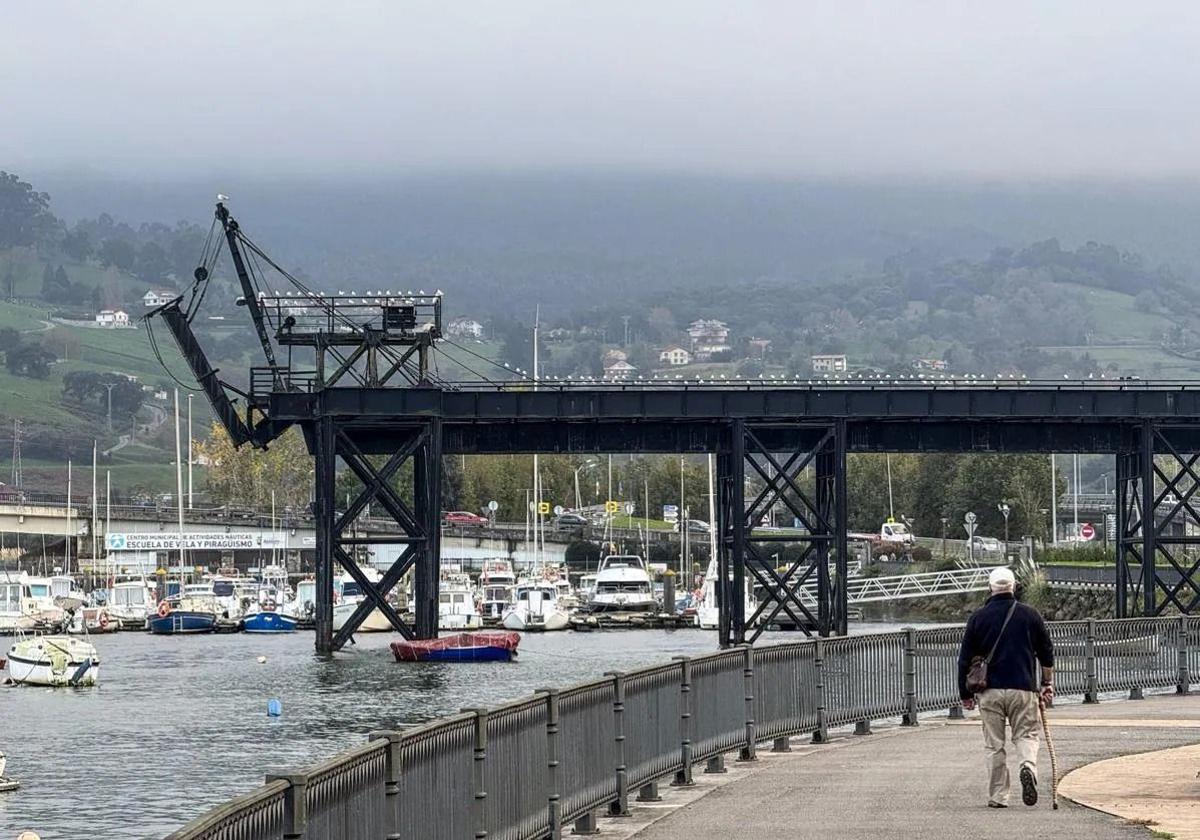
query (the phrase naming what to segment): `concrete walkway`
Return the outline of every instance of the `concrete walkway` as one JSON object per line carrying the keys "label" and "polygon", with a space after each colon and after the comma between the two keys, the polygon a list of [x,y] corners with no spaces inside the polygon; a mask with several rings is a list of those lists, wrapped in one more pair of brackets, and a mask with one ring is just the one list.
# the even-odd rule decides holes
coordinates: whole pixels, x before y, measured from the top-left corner
{"label": "concrete walkway", "polygon": [[[918,728],[877,725],[872,736],[839,735],[830,744],[785,754],[760,753],[760,760],[724,776],[705,776],[696,768],[701,790],[687,793],[671,804],[677,792],[666,792],[663,803],[635,809],[632,821],[641,831],[620,827],[620,820],[603,820],[602,829],[609,836],[635,836],[641,840],[696,840],[700,838],[737,838],[744,840],[903,838],[1052,838],[1056,840],[1101,840],[1148,837],[1143,826],[1061,799],[1058,812],[1050,808],[1049,761],[1043,744],[1039,765],[1042,799],[1033,809],[1021,805],[1019,785],[1014,789],[1008,810],[986,809],[986,778],[979,720],[972,715],[962,722],[923,720]],[[1060,778],[1074,768],[1119,755],[1165,749],[1200,742],[1200,697],[1170,696],[1137,701],[1110,701],[1091,706],[1061,704],[1049,714],[1057,752]],[[798,748],[808,740],[794,739]]]}

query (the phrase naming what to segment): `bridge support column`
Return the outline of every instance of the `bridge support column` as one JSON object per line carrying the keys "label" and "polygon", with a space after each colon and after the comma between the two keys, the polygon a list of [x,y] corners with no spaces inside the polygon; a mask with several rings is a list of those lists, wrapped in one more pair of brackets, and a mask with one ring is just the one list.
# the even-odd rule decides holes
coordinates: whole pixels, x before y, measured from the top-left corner
{"label": "bridge support column", "polygon": [[1116,616],[1124,617],[1160,615],[1171,608],[1187,615],[1200,608],[1200,471],[1200,453],[1185,454],[1177,444],[1187,428],[1143,421],[1130,437],[1126,450],[1117,454],[1116,511],[1117,519]]}
{"label": "bridge support column", "polygon": [[[846,517],[846,423],[840,420],[830,424],[759,425],[736,419],[730,422],[718,460],[720,506],[718,514],[720,539],[719,580],[722,646],[754,641],[771,625],[781,625],[825,636],[845,633],[847,616],[846,568],[847,562]],[[745,617],[745,587],[748,581],[757,586],[759,598],[752,616]],[[764,518],[771,526],[778,511],[788,520],[786,529],[764,529]],[[747,477],[752,493],[747,499]]]}
{"label": "bridge support column", "polygon": [[[393,431],[387,456],[365,453],[358,443],[355,426],[322,413],[315,419],[309,441],[315,460],[316,600],[315,608],[316,650],[327,653],[340,649],[376,609],[406,638],[430,638],[436,635],[439,572],[441,424],[437,418]],[[335,633],[333,629],[333,580],[338,565],[349,575],[365,597]],[[406,546],[377,582],[359,566],[361,547],[373,544],[400,544]],[[415,628],[408,625],[387,598],[408,570],[414,569]],[[360,534],[354,523],[369,505],[391,517],[397,532],[386,536]],[[361,484],[339,513],[336,496],[336,467],[338,457]],[[413,488],[411,505],[395,487],[404,467],[410,468]]]}

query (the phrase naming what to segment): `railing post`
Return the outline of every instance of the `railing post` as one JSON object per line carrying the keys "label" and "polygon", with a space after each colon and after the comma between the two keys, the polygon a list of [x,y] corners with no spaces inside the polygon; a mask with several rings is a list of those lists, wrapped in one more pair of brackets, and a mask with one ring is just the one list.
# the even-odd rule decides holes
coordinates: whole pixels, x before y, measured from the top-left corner
{"label": "railing post", "polygon": [[917,632],[915,628],[909,627],[905,629],[905,643],[903,655],[903,688],[905,696],[905,711],[902,717],[902,726],[918,726],[918,710],[916,676]]}
{"label": "railing post", "polygon": [[370,741],[385,740],[389,743],[385,755],[385,775],[384,779],[386,825],[387,831],[386,840],[400,840],[400,801],[399,796],[401,771],[402,773],[401,733],[394,731],[372,731],[369,735]]}
{"label": "railing post", "polygon": [[1180,614],[1179,619],[1179,627],[1177,644],[1178,648],[1177,661],[1177,694],[1186,695],[1190,693],[1190,679],[1188,657],[1189,635],[1189,619],[1188,615]]}
{"label": "railing post", "polygon": [[754,674],[754,648],[746,644],[743,648],[743,670],[745,690],[745,742],[739,753],[739,761],[756,761],[756,752],[757,730],[755,716]]}
{"label": "railing post", "polygon": [[307,820],[307,808],[306,795],[308,780],[307,774],[296,773],[294,774],[269,774],[266,778],[267,782],[282,780],[288,782],[289,786],[285,792],[284,807],[284,821],[282,837],[286,840],[300,840],[306,836]]}
{"label": "railing post", "polygon": [[812,736],[812,743],[827,743],[828,735],[826,724],[826,703],[824,677],[824,640],[818,637],[814,642],[814,664],[816,679],[817,702],[816,719],[816,728]]}
{"label": "railing post", "polygon": [[488,713],[486,709],[474,708],[466,708],[461,711],[474,714],[473,786],[474,790],[473,797],[472,821],[474,825],[473,837],[479,840],[487,837],[485,809],[487,794],[485,787],[485,763],[487,752],[487,723]]}
{"label": "railing post", "polygon": [[677,656],[671,658],[680,663],[680,704],[681,708],[680,723],[680,738],[682,767],[675,775],[672,785],[677,786],[689,786],[694,784],[692,773],[692,737],[691,702],[691,663],[689,658],[685,656]]}
{"label": "railing post", "polygon": [[624,720],[625,690],[625,676],[619,672],[606,672],[605,676],[613,678],[613,706],[616,759],[617,798],[609,806],[609,816],[629,816],[628,797],[628,769],[626,761],[626,740]]}
{"label": "railing post", "polygon": [[1088,617],[1084,652],[1085,660],[1085,691],[1083,703],[1098,703],[1098,689],[1097,666],[1095,653],[1096,631],[1096,619]]}
{"label": "railing post", "polygon": [[561,816],[559,724],[559,691],[553,688],[539,689],[537,693],[545,695],[547,712],[546,719],[547,754],[547,796],[548,818],[552,840],[561,840]]}

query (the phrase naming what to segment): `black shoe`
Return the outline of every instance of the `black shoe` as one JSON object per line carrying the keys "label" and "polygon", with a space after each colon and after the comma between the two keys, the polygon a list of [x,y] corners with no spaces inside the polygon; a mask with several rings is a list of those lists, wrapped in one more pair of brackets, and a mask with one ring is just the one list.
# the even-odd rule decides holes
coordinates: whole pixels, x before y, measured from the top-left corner
{"label": "black shoe", "polygon": [[1033,773],[1028,766],[1023,766],[1020,771],[1019,777],[1022,788],[1022,801],[1027,806],[1035,806],[1038,800],[1038,793]]}
{"label": "black shoe", "polygon": [[1008,807],[1006,804],[992,801],[988,801],[987,807],[990,808],[1004,809]]}

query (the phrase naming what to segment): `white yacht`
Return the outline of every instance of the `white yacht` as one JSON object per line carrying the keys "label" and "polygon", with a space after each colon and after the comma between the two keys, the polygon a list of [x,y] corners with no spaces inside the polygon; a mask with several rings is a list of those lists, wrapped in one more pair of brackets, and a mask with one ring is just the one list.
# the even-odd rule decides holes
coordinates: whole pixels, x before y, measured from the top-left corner
{"label": "white yacht", "polygon": [[108,597],[108,613],[123,627],[133,629],[141,629],[145,627],[147,619],[156,609],[154,588],[143,579],[114,582]]}
{"label": "white yacht", "polygon": [[[719,628],[719,608],[717,603],[716,584],[718,580],[718,564],[714,558],[709,564],[700,592],[699,598],[696,604],[696,614],[695,619],[696,625],[702,629],[710,630]],[[756,605],[752,592],[752,586],[746,586],[744,614],[747,620],[753,615]]]}
{"label": "white yacht", "polygon": [[551,582],[540,580],[523,582],[517,585],[514,602],[503,614],[502,622],[505,629],[528,632],[564,630],[569,626],[569,612],[559,604],[557,587]]}
{"label": "white yacht", "polygon": [[482,627],[482,618],[474,600],[474,591],[469,575],[462,572],[446,574],[440,582],[439,593],[438,621],[440,629],[473,630]]}
{"label": "white yacht", "polygon": [[99,679],[99,657],[95,647],[88,640],[62,635],[46,635],[18,639],[9,649],[7,655],[8,678],[13,684],[58,687],[79,687],[96,685]]}
{"label": "white yacht", "polygon": [[6,635],[21,631],[32,629],[37,624],[35,616],[38,611],[37,604],[30,593],[29,584],[18,578],[0,578],[0,634]]}
{"label": "white yacht", "polygon": [[658,610],[658,603],[654,595],[652,582],[642,558],[635,555],[609,555],[602,559],[596,577],[596,588],[588,605],[590,612],[651,612]]}
{"label": "white yacht", "polygon": [[297,582],[294,597],[285,603],[281,609],[284,614],[301,622],[311,622],[315,613],[316,587],[315,579],[307,578]]}
{"label": "white yacht", "polygon": [[[367,598],[354,578],[348,574],[344,574],[337,579],[335,586],[335,602],[333,612],[333,628],[335,632],[339,630],[356,610],[359,604]],[[389,632],[393,629],[387,617],[376,607],[368,615],[356,632]],[[371,583],[377,583],[383,577],[377,570],[367,567],[360,569]]]}
{"label": "white yacht", "polygon": [[595,573],[588,573],[580,576],[577,594],[583,604],[589,603],[596,590],[597,576]]}

